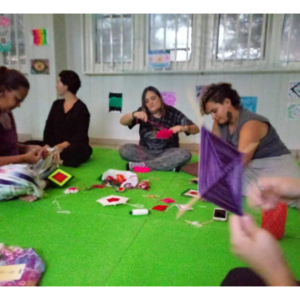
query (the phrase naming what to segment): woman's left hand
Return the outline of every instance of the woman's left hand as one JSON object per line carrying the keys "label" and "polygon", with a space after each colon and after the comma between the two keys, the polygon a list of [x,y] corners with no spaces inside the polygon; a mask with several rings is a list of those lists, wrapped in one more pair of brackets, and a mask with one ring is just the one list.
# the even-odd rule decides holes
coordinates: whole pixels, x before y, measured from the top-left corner
{"label": "woman's left hand", "polygon": [[183,127],[184,126],[179,125],[175,126],[169,129],[172,130],[174,134],[182,132],[184,132]]}

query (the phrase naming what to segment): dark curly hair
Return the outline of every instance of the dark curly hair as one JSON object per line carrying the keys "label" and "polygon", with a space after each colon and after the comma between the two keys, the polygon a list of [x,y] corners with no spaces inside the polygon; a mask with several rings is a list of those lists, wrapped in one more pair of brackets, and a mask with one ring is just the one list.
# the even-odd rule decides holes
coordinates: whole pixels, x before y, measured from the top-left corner
{"label": "dark curly hair", "polygon": [[72,94],[76,95],[77,92],[81,86],[81,82],[79,77],[78,74],[71,70],[63,70],[63,71],[59,73],[59,75],[60,79],[63,84],[68,86],[68,92],[69,90]]}
{"label": "dark curly hair", "polygon": [[232,89],[232,85],[229,83],[219,83],[217,84],[212,84],[206,87],[206,89],[204,93],[201,98],[201,102],[200,106],[202,115],[203,114],[207,114],[206,109],[206,104],[210,101],[217,103],[223,104],[226,97],[230,100],[232,105],[237,109],[240,107],[240,103],[241,103],[240,97],[236,90]]}
{"label": "dark curly hair", "polygon": [[14,69],[9,69],[1,65],[0,70],[0,92],[3,92],[5,89],[10,91],[13,90],[17,90],[21,87],[23,87],[29,90],[30,86],[29,82],[25,76],[20,72]]}

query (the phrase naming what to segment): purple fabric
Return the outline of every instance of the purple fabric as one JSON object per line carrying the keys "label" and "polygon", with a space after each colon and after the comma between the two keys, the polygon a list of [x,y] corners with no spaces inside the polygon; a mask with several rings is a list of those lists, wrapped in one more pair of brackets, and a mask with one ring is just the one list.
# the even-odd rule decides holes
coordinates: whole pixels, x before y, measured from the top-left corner
{"label": "purple fabric", "polygon": [[161,92],[161,95],[163,99],[164,103],[170,106],[173,106],[174,108],[176,101],[176,96],[175,92]]}
{"label": "purple fabric", "polygon": [[14,156],[19,154],[18,151],[18,146],[17,148],[18,141],[15,123],[14,120],[12,113],[9,113],[8,116],[10,117],[12,124],[11,128],[7,129],[0,123],[0,156]]}
{"label": "purple fabric", "polygon": [[238,215],[242,215],[242,178],[243,166],[242,161],[243,155],[230,145],[215,135],[211,133],[202,126],[201,133],[201,150],[200,155],[201,155],[199,167],[199,192],[201,197],[229,211]]}
{"label": "purple fabric", "polygon": [[3,244],[0,244],[0,266],[12,265],[19,264],[26,264],[25,270],[20,280],[8,281],[4,281],[0,282],[0,286],[16,286],[33,285],[37,285],[41,277],[45,270],[44,264],[42,260],[32,248],[27,249],[23,249],[19,247],[11,246],[13,247],[8,247]]}

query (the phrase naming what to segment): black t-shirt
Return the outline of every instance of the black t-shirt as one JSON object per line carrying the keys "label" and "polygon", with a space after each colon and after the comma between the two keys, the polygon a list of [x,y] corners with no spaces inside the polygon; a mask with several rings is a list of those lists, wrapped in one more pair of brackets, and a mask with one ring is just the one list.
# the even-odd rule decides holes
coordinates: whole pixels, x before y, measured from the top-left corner
{"label": "black t-shirt", "polygon": [[[168,129],[178,125],[184,126],[187,125],[193,125],[194,123],[190,120],[182,113],[174,107],[166,105],[166,112],[165,116],[158,119],[151,114],[150,115],[149,122],[145,123],[139,119],[133,119],[132,125],[128,126],[131,130],[137,123],[140,124],[139,132],[140,134],[140,145],[150,150],[163,150],[169,148],[179,148],[179,140],[178,133],[172,135],[170,139],[157,139],[156,136],[159,130],[167,128]],[[141,106],[137,111],[142,111]],[[190,135],[187,132],[186,135]],[[156,124],[149,123],[151,122]]]}
{"label": "black t-shirt", "polygon": [[79,99],[67,113],[64,112],[64,100],[56,100],[53,104],[47,120],[44,132],[44,142],[52,147],[63,142],[67,141],[73,146],[80,147],[84,146],[89,147],[89,139],[88,134],[90,119],[90,114],[86,105]]}

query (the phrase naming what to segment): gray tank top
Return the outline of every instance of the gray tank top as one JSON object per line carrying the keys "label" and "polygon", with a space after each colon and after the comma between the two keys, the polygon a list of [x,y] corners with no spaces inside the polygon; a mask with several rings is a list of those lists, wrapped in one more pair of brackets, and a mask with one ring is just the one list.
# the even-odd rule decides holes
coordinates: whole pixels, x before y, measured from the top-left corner
{"label": "gray tank top", "polygon": [[229,132],[229,127],[228,123],[224,124],[218,124],[220,134],[222,139],[226,141],[238,149],[239,137],[241,129],[245,123],[251,120],[255,120],[263,122],[268,124],[269,128],[268,132],[265,137],[261,139],[252,159],[266,158],[279,156],[291,153],[280,139],[274,127],[270,123],[268,119],[264,117],[241,107],[239,110],[239,118],[236,130],[232,135]]}

